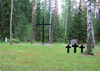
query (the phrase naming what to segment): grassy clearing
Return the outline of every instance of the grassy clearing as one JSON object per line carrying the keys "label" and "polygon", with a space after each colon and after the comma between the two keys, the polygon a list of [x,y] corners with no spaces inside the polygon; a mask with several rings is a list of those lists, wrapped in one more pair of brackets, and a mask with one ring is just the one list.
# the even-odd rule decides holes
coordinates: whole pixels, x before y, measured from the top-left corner
{"label": "grassy clearing", "polygon": [[52,46],[43,46],[33,45],[29,43],[19,44],[15,44],[11,46],[10,47],[9,43],[0,43],[0,70],[3,71],[100,71],[100,46],[96,46],[93,50],[93,52],[98,56],[86,56],[80,53],[82,51],[78,48],[76,49],[78,49],[76,54],[72,53],[74,52],[74,50],[72,47],[69,54],[67,54],[67,49],[65,48],[65,44],[61,43],[61,44],[54,43],[56,44],[52,44]]}

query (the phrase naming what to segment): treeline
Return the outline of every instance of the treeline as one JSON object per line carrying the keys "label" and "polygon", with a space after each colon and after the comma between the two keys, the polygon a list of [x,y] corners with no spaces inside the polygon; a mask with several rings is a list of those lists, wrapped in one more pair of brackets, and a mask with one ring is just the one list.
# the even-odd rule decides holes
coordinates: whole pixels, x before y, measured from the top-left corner
{"label": "treeline", "polygon": [[[85,10],[81,9],[81,1],[76,9],[75,7],[73,12],[72,10],[73,6],[72,5],[72,1],[70,0],[68,0],[68,4],[67,4],[66,0],[65,2],[62,6],[62,13],[60,14],[58,14],[58,10],[59,10],[58,6],[58,2],[57,0],[50,2],[50,0],[45,0],[45,2],[39,0],[35,0],[34,5],[34,20],[33,37],[33,42],[40,42],[42,39],[42,26],[35,25],[38,24],[42,24],[43,22],[43,16],[46,24],[50,24],[50,17],[51,19],[51,35],[53,29],[53,36],[52,41],[55,42],[65,42],[65,36],[67,41],[66,42],[70,42],[71,39],[78,39],[76,40],[80,43],[86,43],[87,37],[87,17],[86,13],[87,11],[85,6]],[[32,1],[28,0],[14,0],[13,12],[12,26],[13,28],[12,33],[12,37],[20,39],[20,41],[25,42],[30,42],[31,40],[32,17]],[[4,41],[4,39],[6,36],[9,40],[10,36],[10,20],[11,4],[11,0],[0,0],[0,40]],[[98,41],[98,33],[97,31],[98,29],[97,22],[98,24],[97,19],[94,15],[95,15],[94,12],[92,14],[93,18],[94,32],[96,41]],[[50,26],[45,26],[45,42],[49,42],[49,38]],[[65,34],[66,18],[67,18],[67,32],[66,30],[67,35],[66,37]],[[66,7],[68,6],[68,19],[66,16],[67,15],[66,11],[67,11]],[[53,4],[56,6],[51,6]],[[55,28],[52,28],[53,27]],[[99,34],[100,36],[100,33]]]}

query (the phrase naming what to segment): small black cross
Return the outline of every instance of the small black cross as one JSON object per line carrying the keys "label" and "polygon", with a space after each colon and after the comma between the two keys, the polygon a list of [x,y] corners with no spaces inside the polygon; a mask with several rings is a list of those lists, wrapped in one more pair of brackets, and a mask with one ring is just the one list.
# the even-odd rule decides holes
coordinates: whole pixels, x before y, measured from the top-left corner
{"label": "small black cross", "polygon": [[67,51],[68,54],[69,52],[69,48],[70,48],[72,47],[68,45],[67,47],[66,45]]}
{"label": "small black cross", "polygon": [[75,44],[71,46],[74,47],[74,53],[76,53],[76,49],[78,46],[79,45]]}
{"label": "small black cross", "polygon": [[42,43],[44,43],[44,25],[52,25],[50,24],[44,24],[44,16],[43,18],[43,24],[35,24],[38,25],[43,25],[43,28],[42,33],[43,31],[42,36]]}
{"label": "small black cross", "polygon": [[82,45],[78,48],[81,48],[81,53],[83,53],[83,49],[86,48]]}

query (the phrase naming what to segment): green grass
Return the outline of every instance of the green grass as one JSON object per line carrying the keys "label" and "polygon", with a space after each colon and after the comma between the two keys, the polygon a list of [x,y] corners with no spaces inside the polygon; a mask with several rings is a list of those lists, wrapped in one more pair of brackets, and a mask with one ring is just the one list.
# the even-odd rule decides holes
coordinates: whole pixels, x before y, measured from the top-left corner
{"label": "green grass", "polygon": [[[73,53],[74,51],[74,50],[72,47],[69,54],[67,53],[67,49],[65,48],[65,44],[61,43],[56,43],[51,45],[53,46],[43,46],[33,45],[29,43],[17,44],[13,44],[11,47],[9,43],[1,43],[0,41],[0,70],[3,71],[100,71],[100,46],[96,46],[93,50],[94,54],[96,54],[99,56],[94,56],[90,55],[86,56],[80,53],[81,51],[78,47],[77,49],[77,53]],[[84,51],[86,50],[85,48]]]}

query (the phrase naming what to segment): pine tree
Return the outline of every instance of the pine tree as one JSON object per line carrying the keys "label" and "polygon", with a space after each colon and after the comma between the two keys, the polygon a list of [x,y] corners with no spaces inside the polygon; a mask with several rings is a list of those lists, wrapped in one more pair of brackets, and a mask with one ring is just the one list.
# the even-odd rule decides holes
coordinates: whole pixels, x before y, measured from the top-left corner
{"label": "pine tree", "polygon": [[32,9],[31,11],[32,7],[31,3],[32,4],[29,0],[14,0],[14,5],[13,10],[14,8],[13,15],[13,20],[12,25],[13,23],[12,28],[13,26],[12,30],[13,34],[12,33],[13,38],[14,38],[18,37],[20,40],[25,42],[26,41],[30,41],[31,28],[30,30],[31,26],[31,21]]}
{"label": "pine tree", "polygon": [[31,37],[31,45],[33,42],[33,31],[34,19],[34,0],[33,0],[32,5],[32,26]]}
{"label": "pine tree", "polygon": [[52,43],[53,42],[53,38],[54,30],[54,26],[56,15],[57,11],[56,13],[57,4],[57,0],[55,0],[55,4],[54,13],[53,19],[52,30],[51,42]]}
{"label": "pine tree", "polygon": [[[86,31],[84,27],[84,24],[86,23],[83,22],[84,20],[83,16],[84,18],[83,12],[81,8],[81,2],[80,5],[78,9],[77,10],[77,11],[74,16],[73,19],[72,23],[70,27],[70,33],[72,34],[71,38],[73,39],[77,39],[78,41],[79,44],[81,41],[81,43],[85,41],[86,39]],[[77,27],[77,28],[76,29],[76,27]]]}
{"label": "pine tree", "polygon": [[72,3],[72,17],[74,14],[74,10],[75,0],[73,0]]}
{"label": "pine tree", "polygon": [[67,21],[68,17],[68,5],[69,1],[67,0],[66,0],[67,4],[66,11],[67,9],[66,14],[66,20],[65,31],[65,42],[66,44],[66,39],[67,29],[67,25],[68,19]]}
{"label": "pine tree", "polygon": [[69,40],[69,44],[71,41],[71,30],[70,32],[71,28],[70,28],[72,24],[72,13],[71,8],[72,10],[71,1],[72,0],[69,0],[68,7],[69,5],[68,10],[68,17],[67,28],[68,26],[67,31],[68,29],[67,34],[68,32],[67,36]]}
{"label": "pine tree", "polygon": [[99,0],[98,1],[98,42],[100,38],[99,38],[100,36],[99,33],[100,35],[99,30],[100,32],[99,28],[100,30],[99,25],[99,19],[100,19],[99,15],[100,17],[99,12]]}
{"label": "pine tree", "polygon": [[41,26],[37,25],[36,24],[40,24],[44,22],[42,22],[43,20],[43,18],[41,14],[41,8],[40,10],[41,4],[39,0],[37,3],[37,6],[35,11],[35,15],[34,18],[35,16],[35,40],[39,42],[40,40],[41,42]]}
{"label": "pine tree", "polygon": [[1,24],[2,22],[1,26],[1,30],[2,28],[1,33],[2,31],[1,36],[4,40],[5,37],[9,38],[10,34],[10,23],[9,25],[10,21],[10,16],[11,4],[10,0],[2,0],[2,18],[1,16],[2,19]]}
{"label": "pine tree", "polygon": [[[50,18],[50,24],[51,24],[52,18],[52,10],[51,7],[52,9],[51,5],[52,7],[51,2],[52,4],[51,0],[49,0],[49,6]],[[51,45],[51,25],[49,27],[49,42]]]}

